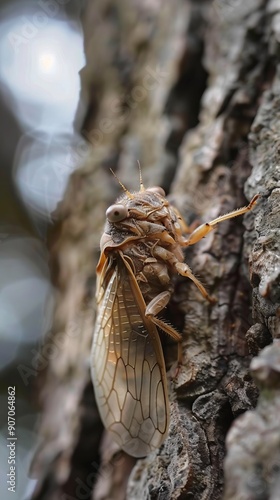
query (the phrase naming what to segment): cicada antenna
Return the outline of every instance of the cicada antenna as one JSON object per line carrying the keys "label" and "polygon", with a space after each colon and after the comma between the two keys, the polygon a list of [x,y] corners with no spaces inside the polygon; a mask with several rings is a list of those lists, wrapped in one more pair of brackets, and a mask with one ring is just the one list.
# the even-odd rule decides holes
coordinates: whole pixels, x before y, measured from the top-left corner
{"label": "cicada antenna", "polygon": [[145,190],[145,188],[143,184],[142,173],[140,162],[141,161],[137,160],[139,171],[140,187],[140,192],[146,191]]}
{"label": "cicada antenna", "polygon": [[115,177],[119,184],[130,199],[133,199],[134,198],[133,194],[128,191],[128,190],[123,184],[117,176],[115,172],[110,168],[110,170],[114,177]]}

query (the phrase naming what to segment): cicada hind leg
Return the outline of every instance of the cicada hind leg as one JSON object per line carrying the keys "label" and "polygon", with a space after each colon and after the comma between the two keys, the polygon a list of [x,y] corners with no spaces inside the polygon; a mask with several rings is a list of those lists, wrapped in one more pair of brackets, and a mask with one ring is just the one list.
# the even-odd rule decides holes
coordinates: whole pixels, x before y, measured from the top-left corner
{"label": "cicada hind leg", "polygon": [[178,345],[178,365],[182,364],[182,338],[180,334],[170,325],[163,320],[156,316],[166,307],[170,300],[171,296],[171,292],[165,291],[159,294],[151,300],[151,301],[147,306],[145,312],[145,316],[149,318],[156,326],[166,333],[176,341]]}

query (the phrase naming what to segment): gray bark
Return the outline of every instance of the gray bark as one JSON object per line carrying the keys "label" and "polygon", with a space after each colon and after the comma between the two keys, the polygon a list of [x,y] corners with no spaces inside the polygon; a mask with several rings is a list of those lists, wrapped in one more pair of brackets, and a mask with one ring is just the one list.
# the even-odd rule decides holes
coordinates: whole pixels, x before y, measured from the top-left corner
{"label": "gray bark", "polygon": [[[280,83],[279,45],[280,41],[280,0],[156,2],[100,0],[88,4],[84,17],[87,65],[82,72],[82,99],[87,113],[81,129],[88,142],[86,152],[79,143],[72,154],[81,154],[81,168],[72,175],[63,201],[58,211],[60,222],[51,240],[57,299],[54,327],[49,341],[59,346],[57,356],[50,360],[42,391],[43,410],[40,431],[41,447],[33,462],[39,481],[33,499],[57,499],[78,498],[143,500],[148,499],[278,499],[280,490],[279,421],[279,346],[276,340],[251,362],[264,347],[280,336],[280,296],[279,277],[280,217],[279,213],[280,171],[279,167]],[[218,301],[214,306],[206,303],[192,284],[183,278],[176,278],[175,291],[166,316],[183,335],[183,365],[176,381],[171,380],[171,421],[169,437],[158,452],[136,462],[118,450],[105,434],[99,446],[101,426],[94,402],[88,364],[94,317],[94,283],[99,241],[106,207],[114,200],[119,188],[109,171],[111,166],[129,189],[139,189],[137,159],[141,162],[145,185],[162,185],[188,222],[209,220],[243,205],[257,192],[262,195],[254,211],[243,218],[228,221],[186,253],[186,261]],[[176,345],[164,341],[167,368],[176,361]]]}

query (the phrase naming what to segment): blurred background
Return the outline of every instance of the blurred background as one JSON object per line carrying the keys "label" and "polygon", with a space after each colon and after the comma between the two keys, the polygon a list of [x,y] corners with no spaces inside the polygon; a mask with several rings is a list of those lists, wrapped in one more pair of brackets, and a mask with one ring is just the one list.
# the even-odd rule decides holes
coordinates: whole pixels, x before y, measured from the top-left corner
{"label": "blurred background", "polygon": [[[79,162],[79,156],[73,153],[77,141],[82,142],[74,127],[83,112],[77,113],[80,89],[79,71],[84,66],[83,36],[80,17],[84,2],[80,0],[36,0],[0,1],[0,107],[1,123],[0,146],[0,331],[1,338],[0,363],[1,376],[0,399],[1,414],[0,431],[1,446],[0,463],[2,489],[0,498],[28,498],[34,486],[32,479],[27,478],[35,440],[38,415],[34,396],[38,374],[46,365],[46,358],[39,354],[42,341],[51,328],[52,320],[53,298],[48,269],[48,254],[45,242],[48,228],[51,223],[51,214],[62,197],[69,176]],[[17,483],[16,494],[8,492],[7,485],[8,459],[7,436],[8,386],[16,386],[16,463]]]}

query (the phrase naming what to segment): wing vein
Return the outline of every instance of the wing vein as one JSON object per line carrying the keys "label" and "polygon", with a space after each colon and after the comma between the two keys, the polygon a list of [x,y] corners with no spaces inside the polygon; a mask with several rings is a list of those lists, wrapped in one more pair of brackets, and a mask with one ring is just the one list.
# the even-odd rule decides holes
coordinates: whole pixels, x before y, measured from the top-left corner
{"label": "wing vein", "polygon": [[114,433],[115,439],[126,452],[134,456],[145,456],[151,451],[159,447],[165,438],[168,430],[169,415],[165,369],[161,345],[156,327],[145,318],[145,303],[138,285],[130,267],[123,257],[116,256],[114,262],[110,261],[100,280],[98,311],[93,339],[92,356],[92,375],[94,383],[96,400],[104,425],[109,431]]}

